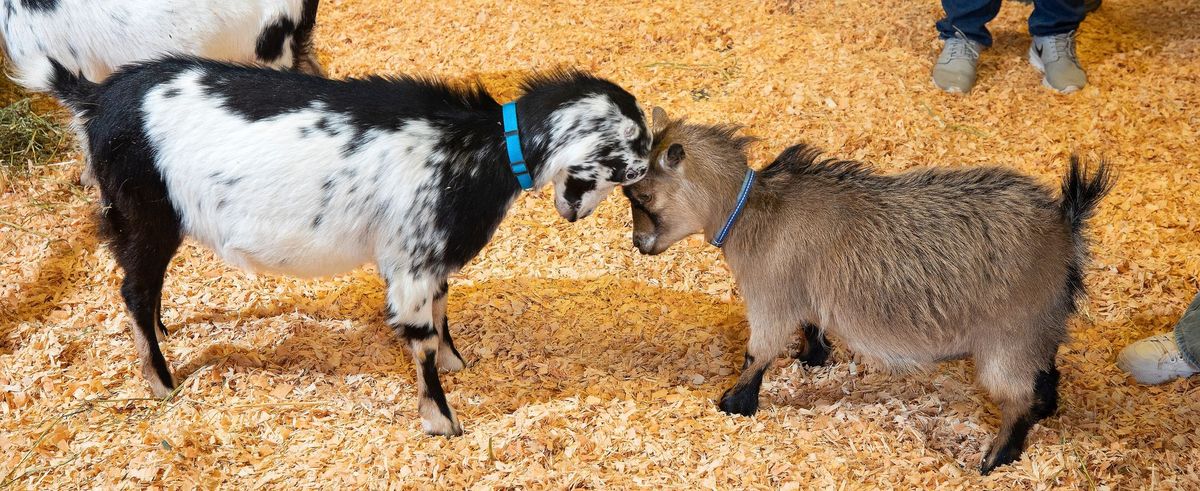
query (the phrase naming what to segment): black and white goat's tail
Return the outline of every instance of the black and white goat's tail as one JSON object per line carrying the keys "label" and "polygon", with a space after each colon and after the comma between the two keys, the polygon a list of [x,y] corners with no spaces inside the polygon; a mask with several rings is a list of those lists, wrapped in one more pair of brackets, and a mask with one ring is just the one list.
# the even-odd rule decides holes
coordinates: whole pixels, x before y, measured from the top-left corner
{"label": "black and white goat's tail", "polygon": [[1062,183],[1060,209],[1062,219],[1070,228],[1075,253],[1069,266],[1066,290],[1071,312],[1075,310],[1076,302],[1084,295],[1083,272],[1090,257],[1088,240],[1084,233],[1088,220],[1094,216],[1096,209],[1103,197],[1111,191],[1116,182],[1116,177],[1107,163],[1101,160],[1094,172],[1090,172],[1088,164],[1081,162],[1077,155],[1072,155],[1070,159],[1070,167]]}
{"label": "black and white goat's tail", "polygon": [[77,117],[86,117],[94,102],[97,85],[77,73],[71,71],[54,59],[46,58],[44,63],[38,63],[17,74],[16,80],[22,85],[34,91],[49,91],[63,103],[70,108]]}

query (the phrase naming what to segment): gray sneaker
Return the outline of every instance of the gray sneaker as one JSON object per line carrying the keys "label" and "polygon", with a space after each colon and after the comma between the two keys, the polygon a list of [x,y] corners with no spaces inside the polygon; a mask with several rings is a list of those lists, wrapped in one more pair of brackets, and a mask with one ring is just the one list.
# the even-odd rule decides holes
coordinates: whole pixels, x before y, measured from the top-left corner
{"label": "gray sneaker", "polygon": [[1040,72],[1044,74],[1043,85],[1064,94],[1072,93],[1084,87],[1087,81],[1086,74],[1080,65],[1076,54],[1075,39],[1075,31],[1049,36],[1034,37],[1028,53],[1030,63]]}
{"label": "gray sneaker", "polygon": [[960,34],[955,37],[945,40],[943,49],[933,69],[933,82],[939,88],[949,93],[964,94],[971,90],[976,80],[976,73],[980,52],[984,49],[982,45],[966,38]]}

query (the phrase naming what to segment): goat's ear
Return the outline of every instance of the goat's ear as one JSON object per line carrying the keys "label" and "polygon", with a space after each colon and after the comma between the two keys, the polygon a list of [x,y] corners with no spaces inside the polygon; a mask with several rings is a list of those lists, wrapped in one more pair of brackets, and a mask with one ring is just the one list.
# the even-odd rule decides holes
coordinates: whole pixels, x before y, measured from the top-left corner
{"label": "goat's ear", "polygon": [[664,129],[668,121],[667,115],[664,109],[656,106],[652,110],[652,121],[651,130],[655,133],[659,132]]}
{"label": "goat's ear", "polygon": [[684,147],[678,143],[672,143],[667,149],[667,150],[661,153],[659,159],[659,166],[666,170],[675,171],[679,169],[685,154]]}

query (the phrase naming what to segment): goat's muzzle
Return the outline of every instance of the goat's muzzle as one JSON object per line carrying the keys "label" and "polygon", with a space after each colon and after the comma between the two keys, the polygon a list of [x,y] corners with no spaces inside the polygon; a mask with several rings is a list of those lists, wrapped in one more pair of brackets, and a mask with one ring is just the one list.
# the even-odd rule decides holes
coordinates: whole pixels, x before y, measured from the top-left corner
{"label": "goat's muzzle", "polygon": [[656,235],[650,234],[634,234],[633,240],[635,245],[642,254],[649,255],[657,255],[663,251],[656,248],[657,239]]}

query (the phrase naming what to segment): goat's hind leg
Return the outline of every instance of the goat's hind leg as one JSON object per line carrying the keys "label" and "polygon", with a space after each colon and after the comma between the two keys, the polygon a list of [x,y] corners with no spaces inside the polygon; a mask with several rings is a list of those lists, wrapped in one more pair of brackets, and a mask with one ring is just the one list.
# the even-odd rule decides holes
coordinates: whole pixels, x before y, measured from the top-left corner
{"label": "goat's hind leg", "polygon": [[830,346],[829,339],[821,332],[819,327],[813,324],[805,323],[803,327],[804,345],[802,350],[796,350],[793,355],[793,358],[810,367],[823,366],[827,364],[830,353]]}
{"label": "goat's hind leg", "polygon": [[977,359],[980,381],[1000,407],[1002,419],[1000,429],[981,463],[980,470],[985,476],[997,467],[1017,461],[1023,453],[1028,435],[1035,423],[1054,414],[1057,409],[1057,393],[1059,374],[1051,354],[1049,362],[1040,367],[1027,360],[1019,360],[1018,357]]}
{"label": "goat's hind leg", "polygon": [[434,325],[438,328],[439,343],[437,359],[438,368],[451,372],[461,371],[465,367],[465,363],[453,342],[448,323],[447,309],[448,283],[442,282],[434,301]]}
{"label": "goat's hind leg", "polygon": [[418,408],[423,430],[428,434],[445,435],[458,435],[463,432],[453,410],[449,406],[438,373],[438,357],[440,337],[434,323],[434,305],[439,283],[434,280],[409,276],[406,268],[402,271],[394,271],[388,275],[388,302],[390,312],[388,323],[408,342],[416,369]]}
{"label": "goat's hind leg", "polygon": [[124,272],[121,292],[131,319],[131,331],[138,351],[143,377],[149,382],[153,395],[164,398],[175,390],[175,380],[160,348],[156,331],[161,325],[159,318],[164,277],[168,266],[182,240],[177,223],[169,220],[174,215],[168,214],[165,221],[152,221],[155,210],[143,209],[136,211],[137,215],[130,217],[117,208],[110,208],[102,214],[101,219],[107,221],[106,229],[111,236],[111,248]]}

